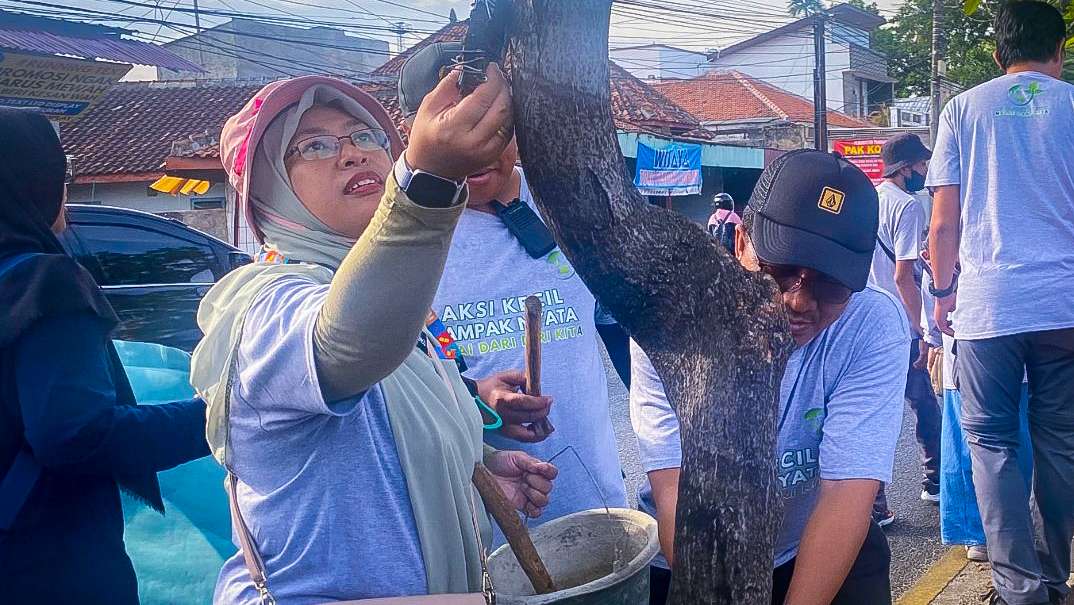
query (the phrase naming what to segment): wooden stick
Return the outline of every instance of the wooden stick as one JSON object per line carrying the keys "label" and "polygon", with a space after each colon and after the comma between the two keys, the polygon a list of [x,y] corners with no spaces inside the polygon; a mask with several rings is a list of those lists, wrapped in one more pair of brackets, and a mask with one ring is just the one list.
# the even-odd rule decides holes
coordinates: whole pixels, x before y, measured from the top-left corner
{"label": "wooden stick", "polygon": [[484,503],[486,509],[494,518],[504,535],[512,551],[534,588],[536,594],[545,594],[555,592],[556,588],[551,577],[537,551],[525,526],[521,521],[514,507],[507,499],[489,470],[483,464],[477,463],[475,467],[472,480]]}
{"label": "wooden stick", "polygon": [[[540,299],[536,296],[528,296],[525,301],[525,326],[526,334],[525,357],[525,372],[526,380],[525,391],[527,395],[536,396],[541,396],[541,361],[542,357],[541,334],[543,308]],[[555,430],[550,421],[546,418],[534,423],[534,429],[545,438]]]}

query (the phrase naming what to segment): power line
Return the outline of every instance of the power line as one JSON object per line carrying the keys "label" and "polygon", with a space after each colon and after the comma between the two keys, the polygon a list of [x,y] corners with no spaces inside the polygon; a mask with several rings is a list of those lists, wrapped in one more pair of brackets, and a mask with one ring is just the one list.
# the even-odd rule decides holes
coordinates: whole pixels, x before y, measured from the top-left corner
{"label": "power line", "polygon": [[[334,21],[315,19],[302,16],[292,17],[287,17],[248,13],[204,9],[199,12],[204,15],[229,18],[236,18],[259,21],[271,24],[290,24],[332,27],[345,30],[365,30],[381,32],[391,32],[391,27],[360,24],[350,21]],[[111,16],[113,13],[104,13],[75,6],[63,5],[35,0],[6,0],[13,3],[53,8],[81,10]],[[154,5],[139,1],[131,0],[105,0],[105,1],[129,6],[142,7],[153,7]],[[181,13],[190,15],[194,12],[192,8],[176,7],[175,11]],[[431,34],[433,30],[414,30],[415,32]],[[252,0],[243,0],[249,2]]]}

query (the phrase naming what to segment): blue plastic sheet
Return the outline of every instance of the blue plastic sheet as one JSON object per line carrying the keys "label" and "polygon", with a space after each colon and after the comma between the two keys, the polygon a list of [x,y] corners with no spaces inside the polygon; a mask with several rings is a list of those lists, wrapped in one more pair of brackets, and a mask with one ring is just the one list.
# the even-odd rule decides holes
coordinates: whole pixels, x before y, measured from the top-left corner
{"label": "blue plastic sheet", "polygon": [[[190,605],[210,604],[217,577],[225,559],[237,552],[231,541],[230,518],[224,484],[225,473],[212,457],[207,456],[158,474],[166,512],[164,516],[124,495],[125,543],[138,579],[140,600],[143,605]],[[149,343],[114,341],[138,402],[143,405],[154,405],[193,397],[193,390],[189,384],[190,356],[181,350]]]}
{"label": "blue plastic sheet", "polygon": [[[961,415],[962,399],[958,390],[945,388],[941,440],[941,466],[940,489],[941,536],[944,544],[981,545],[986,543],[972,477],[971,458],[965,434],[961,431]],[[1020,444],[1018,458],[1028,490],[1032,475],[1032,454],[1027,420],[1028,392],[1027,385],[1023,384],[1020,406]]]}

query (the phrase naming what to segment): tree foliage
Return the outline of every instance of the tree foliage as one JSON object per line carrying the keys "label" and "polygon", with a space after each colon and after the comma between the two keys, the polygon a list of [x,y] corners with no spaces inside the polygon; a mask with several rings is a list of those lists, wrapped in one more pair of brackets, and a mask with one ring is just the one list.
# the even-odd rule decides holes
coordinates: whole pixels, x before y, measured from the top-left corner
{"label": "tree foliage", "polygon": [[[930,86],[933,0],[905,0],[889,23],[874,33],[874,48],[889,57],[889,74],[896,79],[896,97],[928,95]],[[963,87],[969,88],[1001,74],[992,57],[994,42],[991,35],[992,4],[981,6],[975,15],[968,15],[960,10],[946,10],[945,23],[947,78]]]}
{"label": "tree foliage", "polygon": [[821,0],[788,0],[788,11],[790,15],[797,17],[802,17],[814,14],[825,9]]}
{"label": "tree foliage", "polygon": [[[965,88],[969,88],[1002,74],[992,57],[995,47],[992,24],[995,11],[1000,5],[1000,0],[961,0],[961,3],[951,2],[945,3],[944,33],[946,40],[945,53],[948,79]],[[906,0],[887,24],[874,33],[873,48],[888,55],[891,76],[897,79],[896,96],[928,95],[931,67],[931,48],[933,0]],[[1074,82],[1074,41],[1069,45],[1063,78]],[[1074,37],[1074,1],[1064,7],[1064,13],[1070,34]],[[870,10],[875,8],[875,4],[866,4],[865,0],[851,0],[851,4]],[[1062,0],[1049,0],[1060,6]]]}

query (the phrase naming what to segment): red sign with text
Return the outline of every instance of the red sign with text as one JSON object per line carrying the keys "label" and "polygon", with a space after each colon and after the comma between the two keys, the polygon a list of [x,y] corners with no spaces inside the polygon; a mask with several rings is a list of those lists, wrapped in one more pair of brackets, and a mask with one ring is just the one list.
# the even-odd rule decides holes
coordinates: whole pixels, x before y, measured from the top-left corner
{"label": "red sign with text", "polygon": [[833,151],[838,153],[857,166],[873,181],[874,185],[880,183],[883,177],[883,162],[881,158],[881,148],[887,139],[843,139],[832,141]]}

